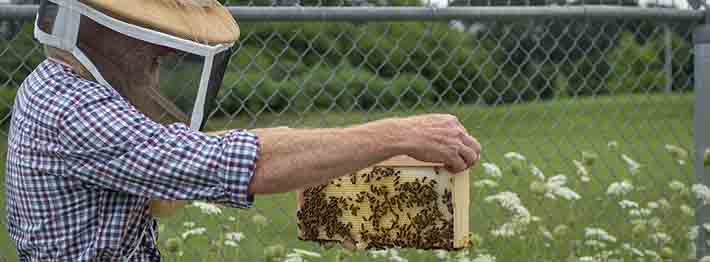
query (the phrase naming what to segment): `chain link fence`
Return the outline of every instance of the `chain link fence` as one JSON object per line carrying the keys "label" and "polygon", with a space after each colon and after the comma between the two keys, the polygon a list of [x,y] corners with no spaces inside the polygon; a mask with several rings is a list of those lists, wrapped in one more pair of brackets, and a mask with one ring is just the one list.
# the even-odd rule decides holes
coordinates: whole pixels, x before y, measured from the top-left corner
{"label": "chain link fence", "polygon": [[[339,127],[387,117],[398,117],[430,112],[455,113],[484,147],[482,164],[472,170],[471,228],[474,248],[460,252],[422,251],[405,249],[382,252],[353,252],[334,246],[302,242],[297,239],[294,193],[258,197],[254,208],[247,210],[221,209],[217,215],[192,205],[179,210],[175,216],[160,220],[159,245],[165,261],[261,261],[269,258],[315,261],[561,261],[695,261],[707,248],[702,240],[708,227],[694,226],[705,217],[695,217],[696,197],[704,193],[692,171],[703,172],[693,138],[694,103],[709,99],[694,95],[695,81],[693,31],[703,19],[700,12],[676,9],[619,7],[637,2],[540,2],[514,1],[464,1],[447,3],[452,6],[469,6],[443,9],[433,7],[360,9],[355,8],[231,7],[243,30],[214,109],[209,114],[208,129],[274,127]],[[31,39],[31,7],[17,7],[0,18],[0,113],[5,137],[15,90],[43,58],[43,49]],[[389,1],[277,2],[229,3],[256,6],[404,6],[418,3]],[[0,261],[16,261],[14,245],[4,229],[0,233]],[[520,206],[510,211],[496,201],[501,198]],[[493,8],[479,8],[470,6],[505,6]],[[5,227],[4,209],[0,224]],[[318,253],[319,258],[300,249]]]}

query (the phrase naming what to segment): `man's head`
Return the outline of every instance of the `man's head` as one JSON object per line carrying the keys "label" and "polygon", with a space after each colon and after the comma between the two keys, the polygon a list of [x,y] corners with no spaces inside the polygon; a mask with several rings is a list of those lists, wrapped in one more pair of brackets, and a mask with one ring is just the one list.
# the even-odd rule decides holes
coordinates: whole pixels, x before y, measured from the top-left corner
{"label": "man's head", "polygon": [[[77,44],[96,65],[109,82],[117,82],[136,81],[150,76],[157,77],[157,63],[158,58],[175,53],[174,49],[150,43],[124,35],[99,24],[83,16],[81,23]],[[91,73],[69,52],[44,44],[46,56],[65,62],[85,78],[93,79]],[[119,83],[111,83],[115,87],[120,88]]]}
{"label": "man's head", "polygon": [[[92,78],[102,84],[111,86],[129,99],[139,109],[153,118],[170,115],[170,119],[187,123],[194,129],[199,129],[204,122],[204,113],[207,107],[206,96],[215,94],[220,85],[230,55],[229,48],[239,36],[238,26],[227,9],[214,0],[66,0],[56,3],[45,0],[41,4],[36,35],[41,42],[48,45],[48,56],[64,61],[86,78]],[[166,85],[159,78],[159,72],[170,72],[180,77]],[[176,53],[185,54],[178,59],[173,59],[161,64],[159,58]],[[171,92],[166,98],[161,84]],[[183,99],[178,106],[170,100]],[[184,75],[193,75],[195,79],[189,79]]]}

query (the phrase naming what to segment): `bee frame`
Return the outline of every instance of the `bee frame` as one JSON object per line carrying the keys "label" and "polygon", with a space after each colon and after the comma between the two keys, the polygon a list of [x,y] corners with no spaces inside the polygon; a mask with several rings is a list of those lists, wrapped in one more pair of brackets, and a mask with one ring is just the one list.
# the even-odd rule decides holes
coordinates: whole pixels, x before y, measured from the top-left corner
{"label": "bee frame", "polygon": [[309,188],[297,192],[298,239],[322,242],[340,242],[347,245],[354,245],[359,248],[383,248],[390,247],[452,250],[469,247],[469,177],[466,170],[459,174],[451,174],[444,169],[442,164],[421,162],[405,156],[398,156],[355,173],[331,180],[327,184]]}

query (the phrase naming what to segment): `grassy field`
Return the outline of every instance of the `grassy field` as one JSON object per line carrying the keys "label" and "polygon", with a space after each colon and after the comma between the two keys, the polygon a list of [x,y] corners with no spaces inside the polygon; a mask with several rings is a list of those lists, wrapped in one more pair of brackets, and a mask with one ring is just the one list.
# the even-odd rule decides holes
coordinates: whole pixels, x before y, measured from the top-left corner
{"label": "grassy field", "polygon": [[[494,178],[479,165],[471,171],[472,182],[489,179],[500,185],[494,188],[472,187],[472,201],[470,223],[477,245],[468,251],[468,257],[473,259],[484,254],[495,256],[498,261],[573,261],[586,256],[608,256],[626,261],[642,258],[650,262],[655,253],[671,261],[687,261],[691,242],[686,235],[695,217],[683,212],[683,205],[694,207],[694,201],[687,191],[673,191],[668,184],[675,179],[689,188],[694,180],[691,158],[683,166],[665,148],[666,144],[684,147],[692,157],[693,95],[635,95],[631,96],[558,100],[550,102],[494,107],[466,106],[448,107],[430,111],[453,113],[461,118],[468,130],[480,140],[483,146],[483,161],[495,164],[503,170],[503,178]],[[296,235],[294,194],[289,193],[257,197],[255,208],[247,210],[223,210],[221,215],[202,214],[195,206],[182,209],[173,217],[161,220],[160,245],[166,261],[264,261],[264,251],[273,245],[281,245],[289,251],[298,248],[321,253],[324,258],[309,258],[309,261],[334,261],[341,256],[353,261],[369,261],[373,259],[367,252],[348,253],[339,248],[326,248],[297,240]],[[229,121],[212,121],[210,125],[213,129],[263,127],[283,125],[298,127],[342,126],[390,116],[403,116],[422,112],[368,113],[328,113],[313,112],[301,114],[263,114],[257,119],[243,115]],[[491,231],[511,220],[511,215],[494,202],[486,201],[486,197],[505,191],[516,192],[522,203],[536,219],[525,222],[512,237],[494,236]],[[580,200],[549,199],[530,185],[535,181],[541,182],[529,170],[533,164],[548,178],[560,174],[567,175],[567,187],[582,196]],[[399,255],[411,261],[435,261],[435,253],[427,251],[399,250]],[[4,230],[0,232],[0,262],[5,257],[14,262],[14,249]],[[585,167],[590,182],[583,182],[581,173],[573,161],[582,159],[582,151],[598,154]],[[610,184],[625,180],[634,186],[626,195],[607,195]],[[194,222],[195,227],[206,227],[206,233],[182,239],[181,234],[188,230],[183,222]],[[225,232],[243,232],[243,237],[236,247],[223,245]],[[645,209],[622,209],[618,203],[623,199],[634,201]],[[503,157],[508,152],[518,152],[526,157],[526,162],[514,162]],[[641,164],[637,174],[633,174],[623,155]],[[602,229],[612,236],[594,235],[592,228]],[[254,222],[254,216],[263,215],[267,222]],[[166,248],[167,240],[172,238],[172,249]],[[512,167],[522,167],[522,172],[513,172]]]}

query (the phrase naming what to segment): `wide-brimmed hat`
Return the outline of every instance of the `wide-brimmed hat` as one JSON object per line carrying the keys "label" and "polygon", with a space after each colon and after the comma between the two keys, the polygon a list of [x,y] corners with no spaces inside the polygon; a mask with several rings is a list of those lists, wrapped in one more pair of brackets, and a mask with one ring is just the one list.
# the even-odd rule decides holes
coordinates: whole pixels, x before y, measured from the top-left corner
{"label": "wide-brimmed hat", "polygon": [[119,20],[132,24],[185,39],[205,44],[215,44],[232,43],[239,39],[240,32],[237,22],[226,8],[215,0],[79,0],[87,5]]}

